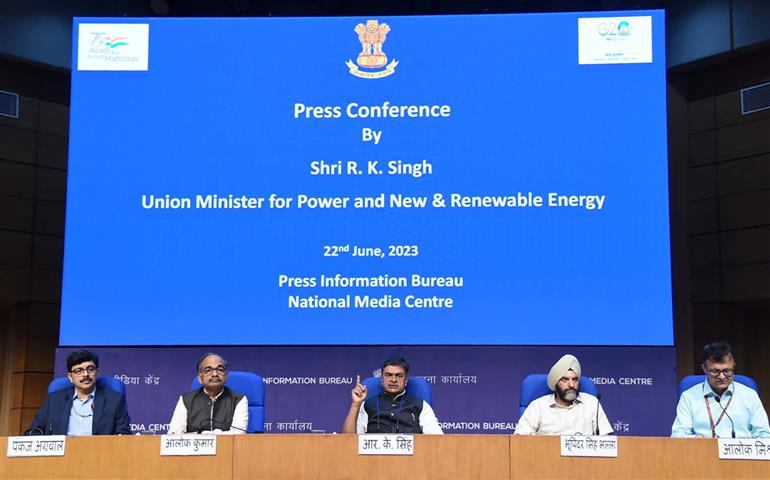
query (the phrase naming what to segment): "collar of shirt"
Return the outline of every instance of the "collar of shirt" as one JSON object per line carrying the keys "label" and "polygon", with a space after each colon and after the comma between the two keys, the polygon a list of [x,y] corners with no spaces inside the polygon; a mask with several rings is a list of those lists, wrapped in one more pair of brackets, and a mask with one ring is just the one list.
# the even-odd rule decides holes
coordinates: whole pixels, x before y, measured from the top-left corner
{"label": "collar of shirt", "polygon": [[94,411],[94,402],[95,389],[85,399],[81,401],[76,390],[73,396],[72,405],[69,414],[69,420],[67,426],[67,435],[91,435],[93,431]]}
{"label": "collar of shirt", "polygon": [[[716,397],[717,395],[711,387],[712,386],[708,383],[708,379],[706,379],[703,384],[703,391],[705,396],[712,397]],[[723,397],[726,395],[733,395],[734,385],[734,380],[728,386],[725,392],[720,396]]]}
{"label": "collar of shirt", "polygon": [[[94,398],[96,389],[95,387],[94,390],[87,396],[85,400],[81,400],[81,403],[85,403]],[[75,389],[73,397],[73,400],[80,400],[79,395],[77,389]]]}
{"label": "collar of shirt", "polygon": [[549,407],[554,408],[564,408],[569,409],[578,404],[583,403],[583,401],[580,396],[580,392],[579,391],[577,396],[570,405],[565,407],[566,406],[561,405],[556,402],[556,393],[553,394],[551,403],[550,403]]}
{"label": "collar of shirt", "polygon": [[224,393],[224,386],[221,391],[216,396],[212,397],[206,391],[204,387],[204,390],[203,390],[205,394],[211,398],[211,399],[216,400]]}
{"label": "collar of shirt", "polygon": [[83,401],[79,397],[77,391],[74,393],[72,406],[70,414],[71,418],[74,415],[83,419],[93,416],[94,408],[94,399],[95,389]]}
{"label": "collar of shirt", "polygon": [[383,392],[383,396],[384,396],[392,401],[398,400],[398,399],[406,394],[406,390],[405,390],[400,393],[394,396],[392,396],[388,393],[387,392]]}

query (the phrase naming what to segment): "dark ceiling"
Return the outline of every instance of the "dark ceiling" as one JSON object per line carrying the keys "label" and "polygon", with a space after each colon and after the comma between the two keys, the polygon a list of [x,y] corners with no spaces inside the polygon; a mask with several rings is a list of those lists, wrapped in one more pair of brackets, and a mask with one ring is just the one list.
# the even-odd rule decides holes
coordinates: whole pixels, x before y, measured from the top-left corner
{"label": "dark ceiling", "polygon": [[[663,8],[663,0],[478,0],[474,1],[396,0],[289,0],[280,1],[259,0],[147,0],[145,3],[153,14],[173,16],[336,16],[422,14],[438,14],[540,12],[645,9]],[[121,8],[127,6],[125,1],[113,0],[114,14],[120,14]],[[104,8],[105,0],[94,0]]]}

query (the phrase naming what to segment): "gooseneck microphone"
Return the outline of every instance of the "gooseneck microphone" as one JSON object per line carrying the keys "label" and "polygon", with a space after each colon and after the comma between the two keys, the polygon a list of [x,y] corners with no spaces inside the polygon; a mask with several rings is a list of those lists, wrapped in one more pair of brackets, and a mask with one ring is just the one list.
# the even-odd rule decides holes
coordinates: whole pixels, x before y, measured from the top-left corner
{"label": "gooseneck microphone", "polygon": [[235,426],[231,424],[229,425],[225,423],[214,420],[212,422],[212,426],[219,428],[223,430],[229,429],[233,429],[244,433],[248,433],[246,429],[243,429]]}
{"label": "gooseneck microphone", "polygon": [[732,419],[728,413],[727,413],[725,408],[721,406],[721,398],[719,395],[715,395],[715,399],[718,405],[719,405],[723,412],[731,422],[731,430],[732,438],[736,438],[736,435],[734,427],[734,423]]}
{"label": "gooseneck microphone", "polygon": [[206,430],[214,430],[214,421],[213,417],[214,411],[214,405],[217,399],[211,399],[206,403],[209,408],[209,418],[204,420],[200,423],[196,432],[199,434]]}
{"label": "gooseneck microphone", "polygon": [[601,393],[597,392],[596,396],[597,400],[596,414],[595,431],[594,435],[600,435],[599,419],[600,403],[601,397]]}
{"label": "gooseneck microphone", "polygon": [[228,424],[211,419],[204,419],[198,427],[197,433],[199,434],[208,429],[205,427],[210,427],[209,430],[212,431],[216,428],[222,429],[224,431],[231,429],[239,431],[244,433],[248,433],[248,431],[239,427],[237,427],[231,424],[229,426]]}
{"label": "gooseneck microphone", "polygon": [[211,398],[211,399],[208,404],[210,408],[210,413],[209,420],[210,426],[209,430],[214,430],[214,426],[213,425],[214,421],[213,417],[214,413],[214,406],[216,402],[216,398]]}
{"label": "gooseneck microphone", "polygon": [[26,430],[23,435],[24,436],[51,435],[53,431],[53,426],[51,422],[43,428],[39,426],[33,429]]}

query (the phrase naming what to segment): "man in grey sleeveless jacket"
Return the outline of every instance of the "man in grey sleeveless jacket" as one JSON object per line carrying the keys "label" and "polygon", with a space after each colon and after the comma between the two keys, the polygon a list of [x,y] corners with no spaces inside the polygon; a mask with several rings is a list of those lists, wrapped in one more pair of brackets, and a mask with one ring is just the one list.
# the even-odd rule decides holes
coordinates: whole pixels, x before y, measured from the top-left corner
{"label": "man in grey sleeveless jacket", "polygon": [[207,353],[201,357],[197,365],[198,379],[203,386],[180,396],[178,401],[169,426],[168,435],[188,433],[240,434],[247,432],[248,418],[248,401],[245,396],[225,386],[228,374],[227,363],[221,356],[214,353]]}

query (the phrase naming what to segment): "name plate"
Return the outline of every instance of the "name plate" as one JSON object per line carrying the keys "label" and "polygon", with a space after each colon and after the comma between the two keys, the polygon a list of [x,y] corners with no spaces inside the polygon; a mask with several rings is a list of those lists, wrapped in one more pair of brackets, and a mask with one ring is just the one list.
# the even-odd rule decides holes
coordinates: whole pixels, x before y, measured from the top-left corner
{"label": "name plate", "polygon": [[60,435],[54,436],[31,436],[9,437],[7,447],[7,457],[33,457],[56,456],[63,456],[65,452],[65,436]]}
{"label": "name plate", "polygon": [[770,440],[764,439],[722,439],[718,439],[719,459],[730,460],[759,460],[770,461]]}
{"label": "name plate", "polygon": [[617,437],[611,436],[594,436],[572,435],[564,435],[560,437],[561,439],[561,456],[576,457],[618,457],[618,441]]}
{"label": "name plate", "polygon": [[161,442],[160,451],[160,456],[195,456],[216,455],[216,435],[163,435],[159,437]]}
{"label": "name plate", "polygon": [[359,455],[414,455],[414,435],[408,434],[366,434],[364,435],[358,435],[358,451]]}

